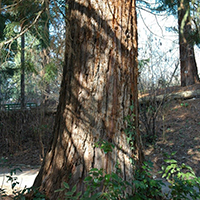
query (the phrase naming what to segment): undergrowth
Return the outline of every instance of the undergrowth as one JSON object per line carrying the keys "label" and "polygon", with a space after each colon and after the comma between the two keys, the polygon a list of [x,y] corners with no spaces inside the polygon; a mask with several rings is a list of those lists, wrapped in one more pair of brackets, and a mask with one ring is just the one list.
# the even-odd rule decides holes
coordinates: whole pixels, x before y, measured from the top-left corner
{"label": "undergrowth", "polygon": [[[169,186],[166,186],[164,182],[161,180],[154,179],[151,172],[153,168],[153,164],[150,162],[144,161],[142,167],[136,169],[133,175],[133,182],[124,181],[120,174],[120,169],[118,163],[115,167],[116,171],[109,174],[106,173],[104,169],[100,169],[94,168],[90,170],[88,176],[84,180],[86,188],[85,192],[77,191],[76,184],[72,187],[65,182],[62,183],[63,187],[54,192],[63,192],[65,200],[149,200],[153,199],[178,200],[190,200],[188,199],[196,200],[200,199],[200,177],[197,177],[191,167],[184,164],[179,165],[175,159],[172,159],[173,154],[171,155],[166,155],[165,164],[162,168],[162,178],[168,181]],[[11,184],[11,186],[13,199],[20,200],[25,200],[30,191],[33,200],[43,200],[47,199],[44,194],[40,193],[36,188],[26,188],[19,190],[15,189],[19,182],[15,176],[17,171],[22,169],[16,168],[6,177]],[[105,154],[109,153],[115,148],[114,144],[110,143],[107,141],[100,141],[95,144],[95,146],[103,150]],[[128,129],[126,130],[127,142],[131,145],[134,140],[134,128],[131,120],[133,117],[128,118]],[[7,196],[6,190],[0,187],[0,199]],[[162,187],[168,187],[168,193],[164,194],[162,191]],[[1,158],[0,163],[1,165],[2,160]],[[135,168],[133,161],[133,167]]]}
{"label": "undergrowth", "polygon": [[[157,180],[153,178],[151,174],[153,163],[145,161],[141,169],[136,169],[134,176],[134,181],[130,182],[124,181],[120,175],[120,170],[116,164],[116,173],[107,174],[103,169],[99,169],[95,168],[91,169],[88,176],[84,180],[86,187],[85,193],[78,192],[75,185],[71,190],[69,184],[63,181],[63,187],[54,192],[64,192],[64,199],[67,200],[124,200],[148,200],[152,199],[179,200],[190,200],[188,199],[196,200],[200,199],[200,177],[196,177],[196,176],[192,168],[184,164],[179,165],[176,160],[172,159],[169,157],[165,160],[165,164],[162,168],[162,178],[165,178],[168,182],[170,186],[166,186],[162,180]],[[23,200],[27,199],[27,194],[31,192],[33,200],[43,200],[47,199],[44,194],[40,193],[37,189],[33,188],[25,188],[18,190],[15,188],[20,184],[15,176],[17,172],[22,170],[17,168],[10,172],[10,175],[7,176],[7,181],[11,183],[12,194],[12,198],[18,200]],[[8,196],[5,189],[0,188],[0,198]],[[169,192],[163,195],[162,188],[163,186],[168,187]],[[135,192],[132,194],[130,194],[125,191],[130,191],[130,189]]]}

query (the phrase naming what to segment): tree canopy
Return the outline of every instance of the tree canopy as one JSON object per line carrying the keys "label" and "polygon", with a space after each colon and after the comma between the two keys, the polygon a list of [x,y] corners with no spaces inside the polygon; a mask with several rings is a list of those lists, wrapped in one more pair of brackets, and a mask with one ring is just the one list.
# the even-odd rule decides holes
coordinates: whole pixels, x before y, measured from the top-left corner
{"label": "tree canopy", "polygon": [[[55,84],[49,92],[58,93],[54,89],[58,90],[59,84],[55,78],[61,71],[60,63],[62,63],[62,55],[59,55],[64,48],[61,43],[64,41],[63,37],[64,31],[58,31],[64,23],[64,18],[60,16],[59,12],[53,5],[49,6],[49,1],[11,1],[1,0],[1,16],[2,20],[1,29],[2,29],[1,33],[1,68],[3,76],[1,78],[2,85],[7,82],[12,85],[11,89],[14,93],[3,95],[5,101],[19,101],[19,74],[20,64],[19,55],[21,47],[20,46],[20,36],[24,34],[26,39],[24,48],[25,52],[25,72],[27,77],[25,77],[26,91],[26,101],[33,99],[34,90],[38,95],[45,92],[43,89],[44,85],[51,84]],[[7,70],[3,68],[13,69],[12,77],[6,75]],[[6,90],[4,91],[2,86],[1,93],[5,94]],[[53,27],[54,32],[49,33]],[[45,60],[48,60],[48,64]],[[23,26],[21,30],[21,25]]]}

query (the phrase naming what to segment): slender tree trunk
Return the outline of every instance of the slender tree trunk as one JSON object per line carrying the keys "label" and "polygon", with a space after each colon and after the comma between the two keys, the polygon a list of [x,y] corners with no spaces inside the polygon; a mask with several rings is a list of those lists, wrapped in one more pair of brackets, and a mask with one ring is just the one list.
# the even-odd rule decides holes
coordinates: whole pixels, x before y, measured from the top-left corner
{"label": "slender tree trunk", "polygon": [[[50,52],[49,48],[50,44],[50,33],[49,35],[50,29],[49,24],[50,24],[49,20],[50,16],[49,9],[49,0],[46,0],[44,4],[45,8],[45,12],[44,12],[42,17],[44,29],[43,31],[42,46],[43,47],[42,54],[43,58],[42,66],[44,71],[43,75],[44,73],[44,77],[46,73],[47,73],[45,67],[46,69],[46,65],[48,65],[50,61]],[[43,103],[46,108],[47,104],[47,103],[49,99],[50,93],[50,85],[48,81],[46,81],[44,82],[43,95]]]}
{"label": "slender tree trunk", "polygon": [[[43,49],[42,52],[42,76],[45,77],[45,74],[49,72],[46,71],[46,67],[49,63],[50,58],[50,54],[49,47],[47,47]],[[45,80],[44,78],[43,87],[43,104],[46,109],[48,102],[50,94],[50,85],[48,81],[49,80]]]}
{"label": "slender tree trunk", "polygon": [[24,53],[25,49],[25,36],[26,35],[22,34],[21,39],[21,107],[24,108],[25,106],[25,55],[24,57],[25,51]]}
{"label": "slender tree trunk", "polygon": [[[33,185],[39,187],[51,199],[64,198],[63,194],[53,192],[57,189],[62,187],[62,181],[67,182],[71,187],[76,184],[78,191],[84,191],[85,187],[83,181],[91,168],[105,169],[107,173],[115,172],[115,166],[119,161],[123,179],[129,181],[133,180],[133,167],[130,162],[131,158],[139,162],[143,159],[138,124],[138,107],[137,84],[138,69],[137,66],[137,32],[135,0],[128,1],[122,0],[109,1],[105,0],[74,0],[69,2],[68,18],[69,22],[66,27],[66,41],[65,62],[63,70],[63,77],[60,94],[59,104],[55,121],[55,126],[53,132],[54,136],[39,173]],[[130,112],[130,106],[134,103],[135,125],[135,152],[131,151],[127,143],[124,131],[126,127],[126,123],[124,119]],[[115,147],[112,152],[106,154],[94,144],[102,139],[115,145]]]}
{"label": "slender tree trunk", "polygon": [[199,82],[199,80],[197,66],[195,58],[194,49],[194,45],[190,38],[191,29],[190,14],[190,10],[189,1],[187,0],[179,0],[178,20],[179,30],[179,46],[180,56],[181,76],[181,86],[186,86],[194,84],[198,82]]}
{"label": "slender tree trunk", "polygon": [[[1,90],[2,92],[1,87],[1,73],[0,76],[0,105],[1,107],[1,103],[3,99],[2,96],[2,94]],[[0,1],[0,17],[1,15],[1,0]],[[3,36],[1,32],[0,37],[1,40]],[[0,66],[1,64],[1,58],[0,60]]]}

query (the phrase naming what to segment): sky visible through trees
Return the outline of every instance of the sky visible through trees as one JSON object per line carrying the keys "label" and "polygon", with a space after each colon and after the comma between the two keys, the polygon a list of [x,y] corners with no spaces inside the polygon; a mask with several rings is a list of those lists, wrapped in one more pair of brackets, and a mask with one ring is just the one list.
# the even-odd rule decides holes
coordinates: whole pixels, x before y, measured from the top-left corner
{"label": "sky visible through trees", "polygon": [[[167,15],[166,13],[156,14],[139,8],[139,5],[137,10],[138,16],[138,32],[139,54],[139,60],[146,59],[150,58],[150,62],[143,70],[144,73],[141,73],[141,77],[151,82],[152,79],[155,84],[159,78],[170,79],[170,77],[174,71],[178,62],[179,65],[176,71],[176,75],[177,79],[180,79],[180,70],[179,55],[178,32],[172,31],[172,27],[177,29],[178,25],[178,18],[172,15]],[[195,53],[197,65],[200,72],[200,49],[195,45]]]}
{"label": "sky visible through trees", "polygon": [[[140,77],[141,79],[151,83],[157,84],[158,80],[162,79],[167,82],[170,80],[172,74],[175,72],[172,82],[174,84],[180,84],[180,72],[178,37],[178,33],[170,31],[173,27],[177,28],[178,24],[178,19],[172,15],[168,15],[165,13],[158,13],[156,14],[149,10],[141,9],[139,5],[137,9],[138,19],[138,30],[139,52],[139,60],[148,60],[148,63],[140,69],[141,73]],[[51,1],[50,9],[54,15],[53,19],[50,19],[54,22],[50,24],[50,28],[51,42],[55,47],[51,46],[50,52],[51,58],[55,61],[53,61],[57,66],[62,63],[62,53],[64,45],[64,34],[63,36],[64,28],[64,20],[63,16],[64,10],[64,1]],[[200,68],[200,52],[199,48],[195,46],[195,52],[197,64],[198,68]],[[37,41],[30,35],[30,31],[27,39],[26,55],[30,49],[30,41]],[[14,84],[13,81],[17,74],[14,74],[12,82],[13,83],[9,82],[10,86],[9,90],[10,92],[10,88],[15,87],[12,85],[17,85],[19,92],[19,83]],[[6,100],[13,101],[17,101],[17,93],[16,90],[13,94],[16,96]],[[37,62],[34,63],[34,67],[38,67],[40,56],[38,54]],[[14,59],[13,65],[17,66],[20,63],[17,63],[19,59]],[[37,78],[41,79],[39,71],[37,71],[38,74],[33,75]],[[37,86],[35,90],[37,94],[41,94]],[[55,5],[55,2],[60,3],[57,8]],[[59,8],[59,11],[54,11]],[[31,91],[33,96],[34,91]],[[59,85],[57,82],[56,84],[58,87]],[[31,88],[33,86],[27,87],[27,88]],[[18,43],[21,41],[18,39]],[[151,2],[156,2],[154,1],[148,1]],[[30,73],[28,76],[31,77]],[[177,64],[178,68],[176,69]],[[58,73],[61,74],[61,71]]]}

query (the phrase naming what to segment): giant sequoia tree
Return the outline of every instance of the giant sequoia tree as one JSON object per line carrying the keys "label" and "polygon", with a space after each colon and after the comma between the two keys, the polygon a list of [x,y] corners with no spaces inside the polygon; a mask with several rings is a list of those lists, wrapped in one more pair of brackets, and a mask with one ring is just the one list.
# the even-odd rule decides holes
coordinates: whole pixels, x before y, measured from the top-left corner
{"label": "giant sequoia tree", "polygon": [[[132,180],[133,174],[133,168],[130,162],[130,158],[134,159],[140,162],[142,160],[142,156],[138,126],[137,75],[138,75],[137,62],[137,30],[135,0],[128,1],[122,0],[109,1],[105,0],[72,0],[68,2],[67,11],[66,40],[65,63],[63,69],[63,77],[61,86],[59,103],[53,133],[53,138],[49,149],[47,152],[39,173],[33,185],[40,188],[51,199],[64,198],[61,193],[55,193],[54,191],[62,186],[63,181],[67,182],[70,186],[76,185],[78,191],[84,191],[84,180],[91,168],[105,169],[107,173],[115,172],[115,166],[119,161],[123,179],[128,181]],[[133,130],[135,134],[134,146],[135,150],[131,151],[127,142],[124,130],[126,126],[124,119],[130,112],[130,105],[134,105],[134,115],[135,129]],[[106,154],[94,143],[104,140],[115,145],[113,151]]]}

